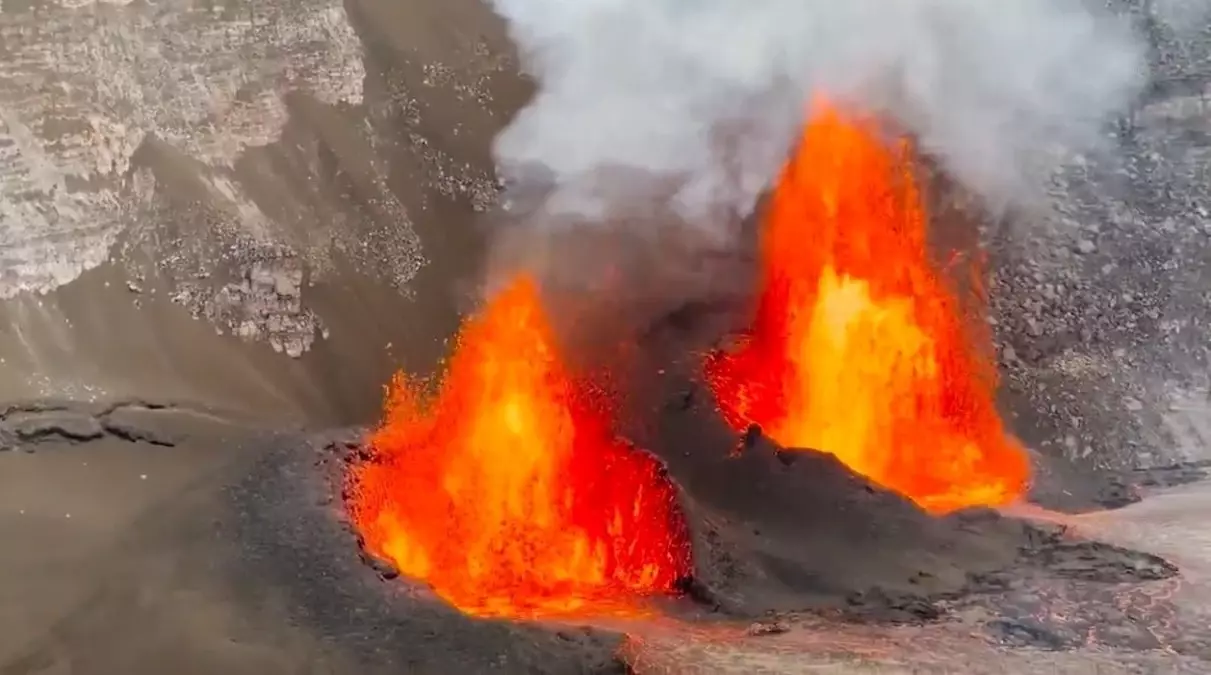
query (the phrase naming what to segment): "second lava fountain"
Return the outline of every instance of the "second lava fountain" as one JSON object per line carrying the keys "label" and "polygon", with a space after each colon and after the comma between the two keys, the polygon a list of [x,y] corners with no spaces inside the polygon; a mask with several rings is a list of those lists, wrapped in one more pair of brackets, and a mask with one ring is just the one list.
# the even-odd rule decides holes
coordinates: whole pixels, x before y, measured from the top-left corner
{"label": "second lava fountain", "polygon": [[830,103],[819,101],[779,182],[762,225],[761,256],[762,276],[753,323],[731,349],[710,355],[706,364],[707,378],[723,416],[739,431],[755,423],[776,442],[787,448],[810,448],[832,454],[852,470],[911,499],[928,512],[943,513],[966,507],[1003,505],[1023,495],[1031,470],[1025,450],[1007,434],[995,405],[996,365],[977,340],[988,336],[965,320],[958,298],[931,262],[927,239],[929,222],[914,175],[911,147],[905,139],[891,145],[876,121],[847,115]]}

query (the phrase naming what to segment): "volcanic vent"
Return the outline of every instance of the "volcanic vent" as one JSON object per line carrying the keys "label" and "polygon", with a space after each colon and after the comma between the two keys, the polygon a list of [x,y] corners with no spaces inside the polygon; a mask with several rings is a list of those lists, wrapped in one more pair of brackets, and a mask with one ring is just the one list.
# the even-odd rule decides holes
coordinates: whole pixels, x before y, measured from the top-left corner
{"label": "volcanic vent", "polygon": [[1022,495],[1030,471],[1027,456],[1004,431],[994,404],[995,370],[977,340],[989,338],[964,317],[955,295],[933,265],[927,244],[928,221],[913,173],[911,150],[907,140],[888,147],[885,134],[873,120],[846,117],[836,108],[822,101],[804,130],[797,151],[785,169],[764,220],[761,245],[762,277],[754,323],[733,349],[711,355],[705,372],[724,416],[739,431],[753,423],[784,447],[811,448],[835,455],[852,470],[907,497],[930,512],[945,512],[964,507],[1004,504]]}
{"label": "volcanic vent", "polygon": [[544,313],[536,282],[522,275],[490,299],[484,310],[463,327],[446,375],[431,405],[424,404],[420,386],[399,375],[391,387],[385,422],[369,441],[378,456],[354,470],[351,513],[368,549],[411,577],[429,582],[436,593],[467,613],[488,616],[536,616],[580,611],[630,611],[636,597],[669,591],[690,572],[690,545],[674,488],[658,460],[613,438],[603,406],[564,368]]}

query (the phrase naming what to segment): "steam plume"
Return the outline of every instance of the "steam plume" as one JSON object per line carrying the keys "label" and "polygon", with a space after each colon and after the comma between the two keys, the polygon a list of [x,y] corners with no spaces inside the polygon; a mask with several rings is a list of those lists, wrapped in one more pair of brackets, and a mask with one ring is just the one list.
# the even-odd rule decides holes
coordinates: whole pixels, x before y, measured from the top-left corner
{"label": "steam plume", "polygon": [[658,196],[687,221],[712,234],[726,236],[723,223],[748,213],[785,158],[810,97],[817,92],[887,116],[914,133],[955,177],[996,205],[1033,193],[1057,147],[1087,149],[1098,142],[1105,119],[1126,108],[1144,81],[1144,46],[1123,22],[1079,0],[542,0],[492,0],[508,22],[528,68],[541,85],[535,99],[497,140],[496,154],[505,174],[538,165],[552,184],[546,209],[593,220],[625,204]]}

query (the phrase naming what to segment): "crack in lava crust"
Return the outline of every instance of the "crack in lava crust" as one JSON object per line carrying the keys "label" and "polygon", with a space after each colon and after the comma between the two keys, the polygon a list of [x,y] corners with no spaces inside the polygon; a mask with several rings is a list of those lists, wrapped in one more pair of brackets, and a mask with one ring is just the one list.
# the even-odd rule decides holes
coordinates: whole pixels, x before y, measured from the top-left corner
{"label": "crack in lava crust", "polygon": [[561,364],[535,282],[522,275],[489,301],[482,313],[464,325],[445,377],[431,405],[423,405],[419,385],[398,374],[389,391],[385,421],[369,440],[375,456],[353,468],[348,501],[351,517],[368,551],[394,563],[401,573],[428,582],[439,595],[468,614],[487,616],[526,616],[633,611],[636,597],[668,592],[690,572],[689,534],[674,488],[660,461],[612,437],[604,414]]}
{"label": "crack in lava crust", "polygon": [[853,470],[909,498],[933,513],[971,506],[1004,504],[1022,495],[1030,473],[1025,451],[1006,434],[994,405],[995,365],[979,356],[955,296],[929,262],[927,220],[913,175],[909,143],[888,148],[878,126],[866,120],[849,120],[828,104],[820,102],[778,184],[763,225],[762,252],[763,278],[755,320],[734,349],[709,356],[706,375],[725,418],[738,430],[754,423],[784,447],[812,448],[833,454]]}

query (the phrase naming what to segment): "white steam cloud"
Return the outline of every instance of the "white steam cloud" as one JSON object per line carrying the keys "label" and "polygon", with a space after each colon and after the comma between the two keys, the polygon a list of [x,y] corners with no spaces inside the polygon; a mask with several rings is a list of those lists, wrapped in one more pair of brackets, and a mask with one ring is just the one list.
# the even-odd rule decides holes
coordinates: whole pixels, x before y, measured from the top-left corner
{"label": "white steam cloud", "polygon": [[504,171],[539,166],[554,184],[546,208],[585,217],[601,217],[639,197],[662,196],[685,220],[711,228],[731,215],[747,215],[786,157],[812,95],[819,93],[889,117],[913,133],[961,181],[995,204],[1014,200],[1040,187],[1056,148],[1089,148],[1101,138],[1104,121],[1127,107],[1145,80],[1144,43],[1122,22],[1080,0],[492,0],[496,10],[508,20],[529,72],[540,82],[537,96],[497,140],[496,156]]}

